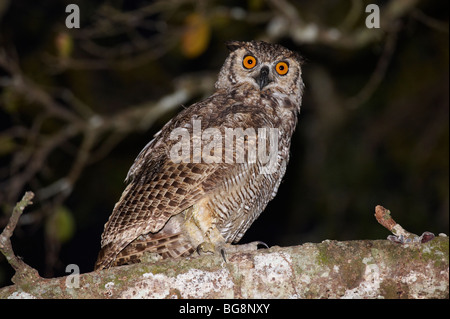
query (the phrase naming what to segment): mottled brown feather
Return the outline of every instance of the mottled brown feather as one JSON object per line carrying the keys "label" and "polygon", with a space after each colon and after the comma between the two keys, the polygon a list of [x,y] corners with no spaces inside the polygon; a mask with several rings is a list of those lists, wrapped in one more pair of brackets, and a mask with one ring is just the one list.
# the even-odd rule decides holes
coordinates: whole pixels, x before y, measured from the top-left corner
{"label": "mottled brown feather", "polygon": [[[95,267],[99,269],[140,261],[145,252],[157,253],[164,258],[176,258],[192,254],[203,241],[210,242],[215,246],[238,241],[275,195],[284,174],[289,155],[290,139],[296,125],[302,97],[303,83],[301,79],[301,61],[298,55],[280,46],[261,42],[238,42],[229,43],[230,54],[221,70],[216,86],[216,92],[208,98],[185,109],[166,124],[144,148],[137,157],[127,176],[128,184],[107,222],[102,236],[101,249]],[[224,151],[221,163],[195,163],[191,156],[188,163],[174,163],[170,157],[170,150],[179,141],[169,136],[176,128],[186,128],[192,138],[194,120],[201,121],[201,129],[214,128],[219,129],[223,137],[228,128],[277,128],[279,133],[276,170],[268,174],[262,171],[262,162],[226,163]],[[290,63],[290,74],[281,77],[271,73],[271,83],[262,91],[254,80],[255,75],[242,67],[242,58],[247,54],[254,54],[261,65],[272,65],[281,59]],[[252,142],[248,137],[241,150],[233,141],[233,159],[236,160],[238,152],[242,151],[246,154]]]}

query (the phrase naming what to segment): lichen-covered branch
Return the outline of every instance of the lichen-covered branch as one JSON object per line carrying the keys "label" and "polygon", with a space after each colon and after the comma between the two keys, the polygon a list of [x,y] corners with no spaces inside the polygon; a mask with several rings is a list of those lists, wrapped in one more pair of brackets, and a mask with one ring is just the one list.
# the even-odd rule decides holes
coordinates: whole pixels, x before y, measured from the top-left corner
{"label": "lichen-covered branch", "polygon": [[274,247],[253,252],[232,254],[226,263],[221,256],[207,256],[125,266],[80,275],[78,285],[73,287],[73,274],[66,277],[50,279],[43,279],[28,286],[11,286],[0,289],[0,298],[449,298],[449,239],[445,236],[440,236],[424,244],[410,244],[400,245],[386,240],[341,242],[328,240],[315,244],[309,243],[292,247]]}
{"label": "lichen-covered branch", "polygon": [[40,278],[37,271],[29,266],[14,254],[10,238],[11,238],[19,220],[26,206],[30,205],[35,193],[30,192],[26,192],[21,201],[18,202],[14,208],[11,216],[8,223],[0,235],[0,251],[6,258],[9,264],[13,267],[16,272],[12,280],[15,284],[19,285],[23,282],[30,283],[39,279]]}
{"label": "lichen-covered branch", "polygon": [[424,243],[429,241],[435,238],[435,235],[433,233],[426,231],[421,236],[411,233],[407,231],[399,224],[393,219],[389,210],[378,204],[375,209],[375,216],[378,222],[382,225],[387,229],[392,232],[393,235],[388,236],[388,240],[401,244],[406,243]]}
{"label": "lichen-covered branch", "polygon": [[[16,272],[13,278],[14,285],[0,289],[0,299],[5,298],[449,298],[449,240],[446,235],[415,241],[366,240],[342,242],[327,240],[317,244],[310,243],[291,247],[273,247],[268,249],[230,254],[225,262],[222,256],[214,255],[136,264],[83,274],[79,275],[77,266],[69,267],[71,274],[66,277],[47,279],[39,277],[37,271],[26,264],[14,254],[10,239],[24,208],[30,204],[34,194],[28,191],[16,205],[8,224],[0,235],[0,249]],[[392,219],[390,211],[381,206],[377,206],[375,216],[380,223],[391,231],[401,226]]]}

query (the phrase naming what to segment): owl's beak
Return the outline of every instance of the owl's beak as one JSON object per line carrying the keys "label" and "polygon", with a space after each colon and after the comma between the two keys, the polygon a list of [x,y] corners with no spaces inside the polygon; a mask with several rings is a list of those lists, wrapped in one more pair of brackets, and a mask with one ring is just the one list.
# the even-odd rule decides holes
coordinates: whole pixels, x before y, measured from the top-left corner
{"label": "owl's beak", "polygon": [[267,84],[268,84],[272,81],[269,78],[269,68],[266,66],[265,66],[261,68],[260,72],[255,78],[255,80],[259,86],[261,91]]}

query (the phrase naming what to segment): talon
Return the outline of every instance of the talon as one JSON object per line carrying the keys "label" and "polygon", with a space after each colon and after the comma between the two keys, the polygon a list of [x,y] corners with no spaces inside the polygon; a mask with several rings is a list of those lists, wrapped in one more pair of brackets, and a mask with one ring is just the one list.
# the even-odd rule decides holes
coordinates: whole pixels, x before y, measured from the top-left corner
{"label": "talon", "polygon": [[261,241],[255,241],[255,242],[257,246],[260,245],[265,246],[266,249],[269,249],[269,246],[265,243]]}
{"label": "talon", "polygon": [[215,252],[215,247],[212,243],[206,242],[204,242],[198,245],[196,250],[199,255],[213,253]]}
{"label": "talon", "polygon": [[225,249],[221,248],[220,251],[220,252],[225,263],[227,262],[226,257],[226,253]]}

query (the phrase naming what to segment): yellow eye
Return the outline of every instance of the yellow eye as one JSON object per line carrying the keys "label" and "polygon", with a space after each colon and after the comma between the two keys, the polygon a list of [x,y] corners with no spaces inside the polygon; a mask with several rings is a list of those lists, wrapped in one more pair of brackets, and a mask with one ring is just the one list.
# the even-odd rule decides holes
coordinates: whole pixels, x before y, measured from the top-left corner
{"label": "yellow eye", "polygon": [[248,55],[244,57],[243,62],[243,66],[247,69],[251,69],[255,67],[257,63],[256,58],[252,56]]}
{"label": "yellow eye", "polygon": [[276,71],[279,75],[283,75],[287,74],[289,69],[289,65],[285,62],[278,62],[276,66]]}

